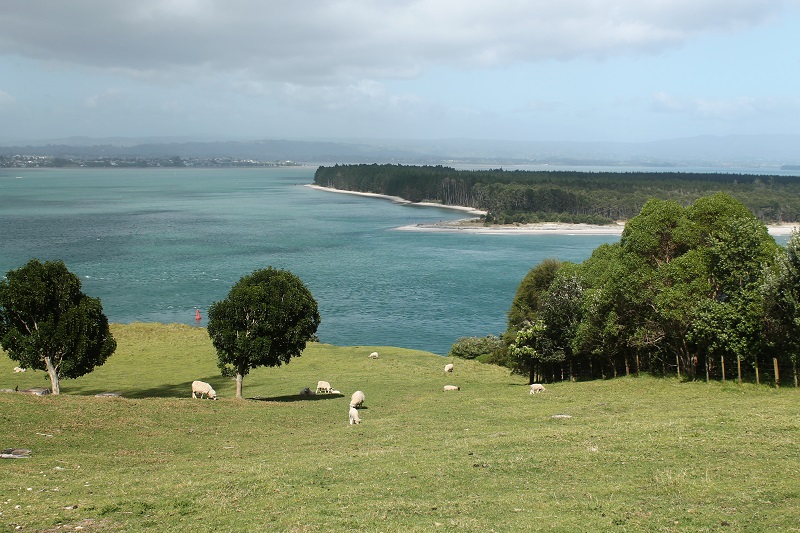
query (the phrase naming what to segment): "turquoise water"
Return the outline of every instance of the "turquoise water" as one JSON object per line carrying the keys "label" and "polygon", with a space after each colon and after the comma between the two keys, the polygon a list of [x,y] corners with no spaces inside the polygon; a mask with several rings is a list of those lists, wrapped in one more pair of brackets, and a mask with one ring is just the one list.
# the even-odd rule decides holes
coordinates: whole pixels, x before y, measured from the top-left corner
{"label": "turquoise water", "polygon": [[531,267],[548,257],[582,262],[600,243],[617,241],[615,236],[497,235],[396,231],[398,226],[461,218],[465,215],[446,209],[395,204],[386,200],[326,192],[301,186],[313,181],[314,168],[284,168],[276,169],[82,169],[56,170],[0,169],[0,273],[24,265],[30,258],[63,260],[69,269],[83,280],[83,292],[102,300],[104,311],[112,322],[129,323],[134,321],[195,324],[195,310],[200,308],[203,326],[208,305],[223,298],[240,277],[267,266],[288,269],[300,277],[318,300],[322,320],[318,333],[321,341],[338,345],[394,345],[446,354],[457,337],[501,334],[516,287]]}

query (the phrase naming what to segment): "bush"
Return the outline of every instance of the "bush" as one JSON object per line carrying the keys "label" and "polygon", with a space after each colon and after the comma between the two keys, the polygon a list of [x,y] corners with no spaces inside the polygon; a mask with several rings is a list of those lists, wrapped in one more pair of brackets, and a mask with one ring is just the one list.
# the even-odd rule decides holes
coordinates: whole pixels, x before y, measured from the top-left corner
{"label": "bush", "polygon": [[477,359],[482,360],[486,358],[494,359],[498,352],[502,351],[504,347],[504,342],[498,337],[493,335],[489,335],[485,337],[467,337],[459,338],[452,346],[448,355],[465,359]]}

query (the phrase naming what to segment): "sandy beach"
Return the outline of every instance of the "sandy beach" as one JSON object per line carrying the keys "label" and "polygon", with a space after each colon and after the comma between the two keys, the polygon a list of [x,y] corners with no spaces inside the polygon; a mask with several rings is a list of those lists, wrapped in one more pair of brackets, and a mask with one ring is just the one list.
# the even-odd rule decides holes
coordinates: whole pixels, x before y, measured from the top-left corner
{"label": "sandy beach", "polygon": [[[558,223],[549,222],[543,223],[508,225],[484,225],[475,218],[444,222],[408,225],[395,228],[402,231],[453,232],[499,235],[621,235],[624,229],[624,222],[618,222],[612,225],[601,225]],[[372,193],[368,193],[336,189],[310,184],[304,186],[325,191],[386,199],[397,203],[436,207],[461,211],[476,217],[487,213],[470,207],[445,205],[423,202],[414,203],[399,197]],[[767,226],[770,236],[786,236],[791,235],[793,229],[798,229],[798,224],[778,224]]]}

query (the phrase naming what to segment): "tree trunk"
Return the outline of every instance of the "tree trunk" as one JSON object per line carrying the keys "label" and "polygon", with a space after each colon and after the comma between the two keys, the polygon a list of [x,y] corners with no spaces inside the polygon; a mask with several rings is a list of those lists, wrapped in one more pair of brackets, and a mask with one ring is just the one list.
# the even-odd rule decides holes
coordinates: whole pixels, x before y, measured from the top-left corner
{"label": "tree trunk", "polygon": [[756,355],[755,360],[755,364],[756,380],[756,384],[759,385],[760,385],[760,377],[758,363],[758,359]]}
{"label": "tree trunk", "polygon": [[680,357],[678,353],[676,353],[676,360],[677,376],[679,380],[681,379],[680,362]]}
{"label": "tree trunk", "polygon": [[626,376],[630,376],[630,367],[629,356],[626,350],[624,357],[625,363],[625,374]]}
{"label": "tree trunk", "polygon": [[794,378],[795,388],[798,388],[798,376],[797,365],[796,361],[793,362],[793,366]]}
{"label": "tree trunk", "polygon": [[533,361],[531,361],[529,365],[529,385],[535,383],[535,365]]}
{"label": "tree trunk", "polygon": [[724,355],[722,355],[721,358],[721,368],[722,380],[723,384],[726,380],[725,371],[725,362]]}
{"label": "tree trunk", "polygon": [[60,388],[59,377],[57,372],[52,362],[51,357],[45,357],[44,360],[45,360],[46,368],[50,378],[51,384],[51,394],[56,395],[60,394]]}
{"label": "tree trunk", "polygon": [[236,377],[236,397],[237,399],[241,399],[243,398],[242,393],[242,383],[243,377],[242,373],[237,372]]}

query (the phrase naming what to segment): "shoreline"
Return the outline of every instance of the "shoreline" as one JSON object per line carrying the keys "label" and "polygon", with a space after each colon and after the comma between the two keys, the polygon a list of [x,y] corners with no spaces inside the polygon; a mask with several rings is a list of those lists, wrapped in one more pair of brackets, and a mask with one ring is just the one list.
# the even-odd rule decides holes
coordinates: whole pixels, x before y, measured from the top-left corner
{"label": "shoreline", "polygon": [[[454,221],[415,224],[398,227],[394,229],[402,231],[443,232],[453,232],[490,235],[621,235],[625,226],[624,220],[611,225],[594,225],[582,223],[577,224],[549,222],[504,226],[496,225],[485,226],[479,223],[474,219],[462,219]],[[429,202],[412,202],[403,198],[375,193],[369,193],[337,189],[310,184],[305,184],[306,187],[329,192],[348,194],[385,199],[397,203],[417,206],[432,207],[455,210],[479,217],[487,212],[464,206],[457,206],[445,205]],[[795,228],[800,230],[800,224],[789,223],[766,225],[770,236],[789,236]]]}

